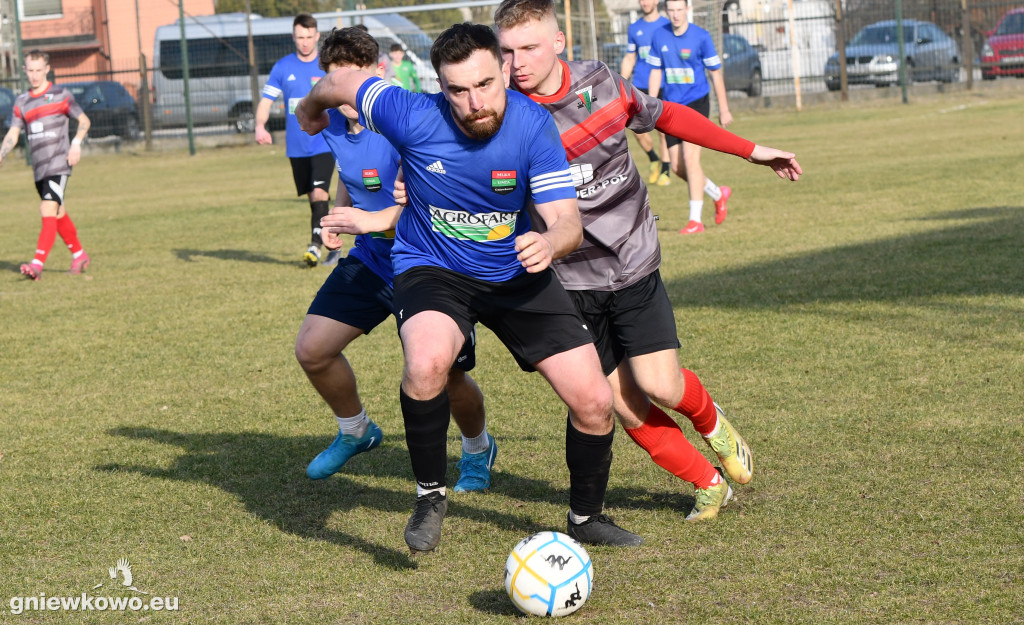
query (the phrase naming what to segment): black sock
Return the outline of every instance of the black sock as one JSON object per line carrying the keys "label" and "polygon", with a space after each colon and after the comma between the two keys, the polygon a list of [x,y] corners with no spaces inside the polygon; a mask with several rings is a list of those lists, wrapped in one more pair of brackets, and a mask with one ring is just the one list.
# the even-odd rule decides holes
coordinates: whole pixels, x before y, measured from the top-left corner
{"label": "black sock", "polygon": [[665,162],[662,162],[662,173],[664,174],[668,174],[669,172],[669,163]]}
{"label": "black sock", "polygon": [[600,514],[603,508],[612,459],[612,445],[614,429],[606,435],[593,435],[582,433],[573,426],[568,419],[566,433],[566,461],[570,474],[570,509],[575,513],[582,516],[588,516]]}
{"label": "black sock", "polygon": [[321,230],[320,223],[321,219],[329,213],[329,201],[310,201],[311,213],[311,225],[312,233],[311,242],[315,245],[322,245],[322,239],[320,235]]}
{"label": "black sock", "polygon": [[447,431],[450,418],[450,406],[447,391],[443,390],[437,397],[423,401],[412,399],[400,388],[400,403],[405,426],[406,439],[414,475],[419,486],[426,489],[434,489],[446,486],[447,450]]}
{"label": "black sock", "polygon": [[652,149],[647,152],[647,153],[651,162],[654,162],[659,160],[659,156],[657,152],[653,149]]}

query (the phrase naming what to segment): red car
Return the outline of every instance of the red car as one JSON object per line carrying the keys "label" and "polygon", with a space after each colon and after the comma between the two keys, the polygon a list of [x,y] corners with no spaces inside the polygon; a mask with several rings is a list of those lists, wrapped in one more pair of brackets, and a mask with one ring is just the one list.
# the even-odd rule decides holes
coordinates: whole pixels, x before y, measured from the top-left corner
{"label": "red car", "polygon": [[1024,8],[1018,8],[1008,12],[1003,16],[995,29],[987,34],[988,38],[982,50],[981,60],[983,78],[987,80],[993,80],[998,76],[1013,76],[1024,77]]}

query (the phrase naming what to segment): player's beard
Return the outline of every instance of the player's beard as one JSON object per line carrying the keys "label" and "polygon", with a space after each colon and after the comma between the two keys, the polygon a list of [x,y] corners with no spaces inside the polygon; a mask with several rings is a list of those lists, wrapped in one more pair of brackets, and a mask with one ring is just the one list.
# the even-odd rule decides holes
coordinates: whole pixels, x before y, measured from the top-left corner
{"label": "player's beard", "polygon": [[[474,139],[481,140],[489,139],[499,131],[503,122],[504,112],[498,114],[493,110],[488,108],[484,108],[463,118],[461,126],[469,137]],[[476,120],[490,117],[487,122],[481,124],[476,122]]]}

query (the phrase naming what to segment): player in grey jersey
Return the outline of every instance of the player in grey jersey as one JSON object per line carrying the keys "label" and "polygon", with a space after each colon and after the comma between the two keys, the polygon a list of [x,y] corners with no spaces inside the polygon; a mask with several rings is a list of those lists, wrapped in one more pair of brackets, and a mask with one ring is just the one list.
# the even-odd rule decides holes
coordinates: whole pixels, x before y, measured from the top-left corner
{"label": "player in grey jersey", "polygon": [[[78,240],[77,231],[64,205],[64,193],[71,169],[81,159],[81,144],[90,126],[90,121],[67,89],[50,83],[46,77],[50,71],[49,55],[35,49],[25,56],[24,69],[30,85],[30,91],[17,97],[14,104],[11,127],[0,145],[0,164],[17,143],[22,129],[26,130],[36,186],[41,199],[40,210],[42,225],[35,254],[31,261],[20,266],[21,274],[37,282],[41,277],[44,264],[58,233],[72,253],[71,274],[82,273],[90,265],[90,259]],[[79,122],[76,137],[69,142],[69,122],[72,116]]]}
{"label": "player in grey jersey", "polygon": [[511,64],[512,84],[544,107],[554,116],[574,175],[585,240],[577,250],[552,264],[590,328],[614,393],[614,407],[627,434],[662,467],[694,485],[696,503],[687,520],[713,519],[734,494],[729,484],[688,441],[678,425],[658,405],[669,408],[687,417],[716,453],[728,478],[743,485],[752,479],[753,463],[750,450],[692,371],[679,368],[676,353],[678,347],[673,310],[659,274],[660,247],[646,189],[629,154],[625,128],[644,133],[655,128],[670,135],[771,167],[781,177],[796,181],[802,172],[793,154],[753,144],[722,129],[684,106],[661,102],[634,88],[600,61],[562,62],[556,56],[565,48],[565,36],[559,31],[552,0],[504,0],[495,13],[495,22],[505,61]]}

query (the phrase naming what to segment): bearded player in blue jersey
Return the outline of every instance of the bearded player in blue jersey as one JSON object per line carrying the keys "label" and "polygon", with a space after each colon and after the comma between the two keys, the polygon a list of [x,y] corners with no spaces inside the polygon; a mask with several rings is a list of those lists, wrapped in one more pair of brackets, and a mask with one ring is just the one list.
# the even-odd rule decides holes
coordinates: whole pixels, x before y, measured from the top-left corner
{"label": "bearded player in blue jersey", "polygon": [[[339,176],[338,205],[327,219],[336,227],[322,232],[326,248],[339,251],[342,243],[335,232],[357,235],[348,255],[340,260],[317,294],[306,315],[296,341],[295,355],[314,388],[332,409],[340,427],[336,439],[307,466],[308,477],[321,480],[339,471],[352,456],[380,446],[384,433],[368,416],[359,396],[354,371],[342,352],[350,343],[392,316],[393,274],[391,257],[395,223],[402,210],[391,201],[399,163],[399,155],[383,136],[366,130],[358,121],[358,113],[349,106],[329,110],[330,125],[320,133],[336,159]],[[460,475],[455,492],[483,491],[490,486],[490,473],[498,448],[485,428],[484,403],[480,390],[466,372],[473,368],[475,357],[472,335],[449,374],[447,389],[451,402],[453,416],[463,434],[463,455],[459,463]],[[319,56],[323,71],[347,68],[378,72],[378,44],[372,36],[357,27],[331,31],[324,43]]]}
{"label": "bearded player in blue jersey", "polygon": [[[446,433],[450,410],[445,385],[447,374],[477,320],[492,329],[525,371],[538,370],[570,409],[566,437],[566,460],[570,473],[570,506],[566,531],[580,542],[624,546],[641,544],[642,538],[615,525],[602,511],[612,454],[612,395],[588,331],[550,268],[551,261],[577,248],[583,235],[571,174],[552,118],[523,95],[505,90],[509,79],[494,32],[484,25],[458,24],[441,33],[431,49],[431,61],[440,78],[441,94],[413,94],[363,72],[341,69],[326,76],[297,107],[296,115],[304,130],[314,134],[329,125],[328,109],[346,104],[359,110],[361,124],[387,138],[400,153],[411,200],[398,222],[392,256],[395,278],[394,306],[406,358],[400,396],[412,468],[418,484],[415,508],[405,530],[406,543],[416,553],[437,547],[446,510]],[[532,231],[531,210],[539,216],[538,231]]]}

